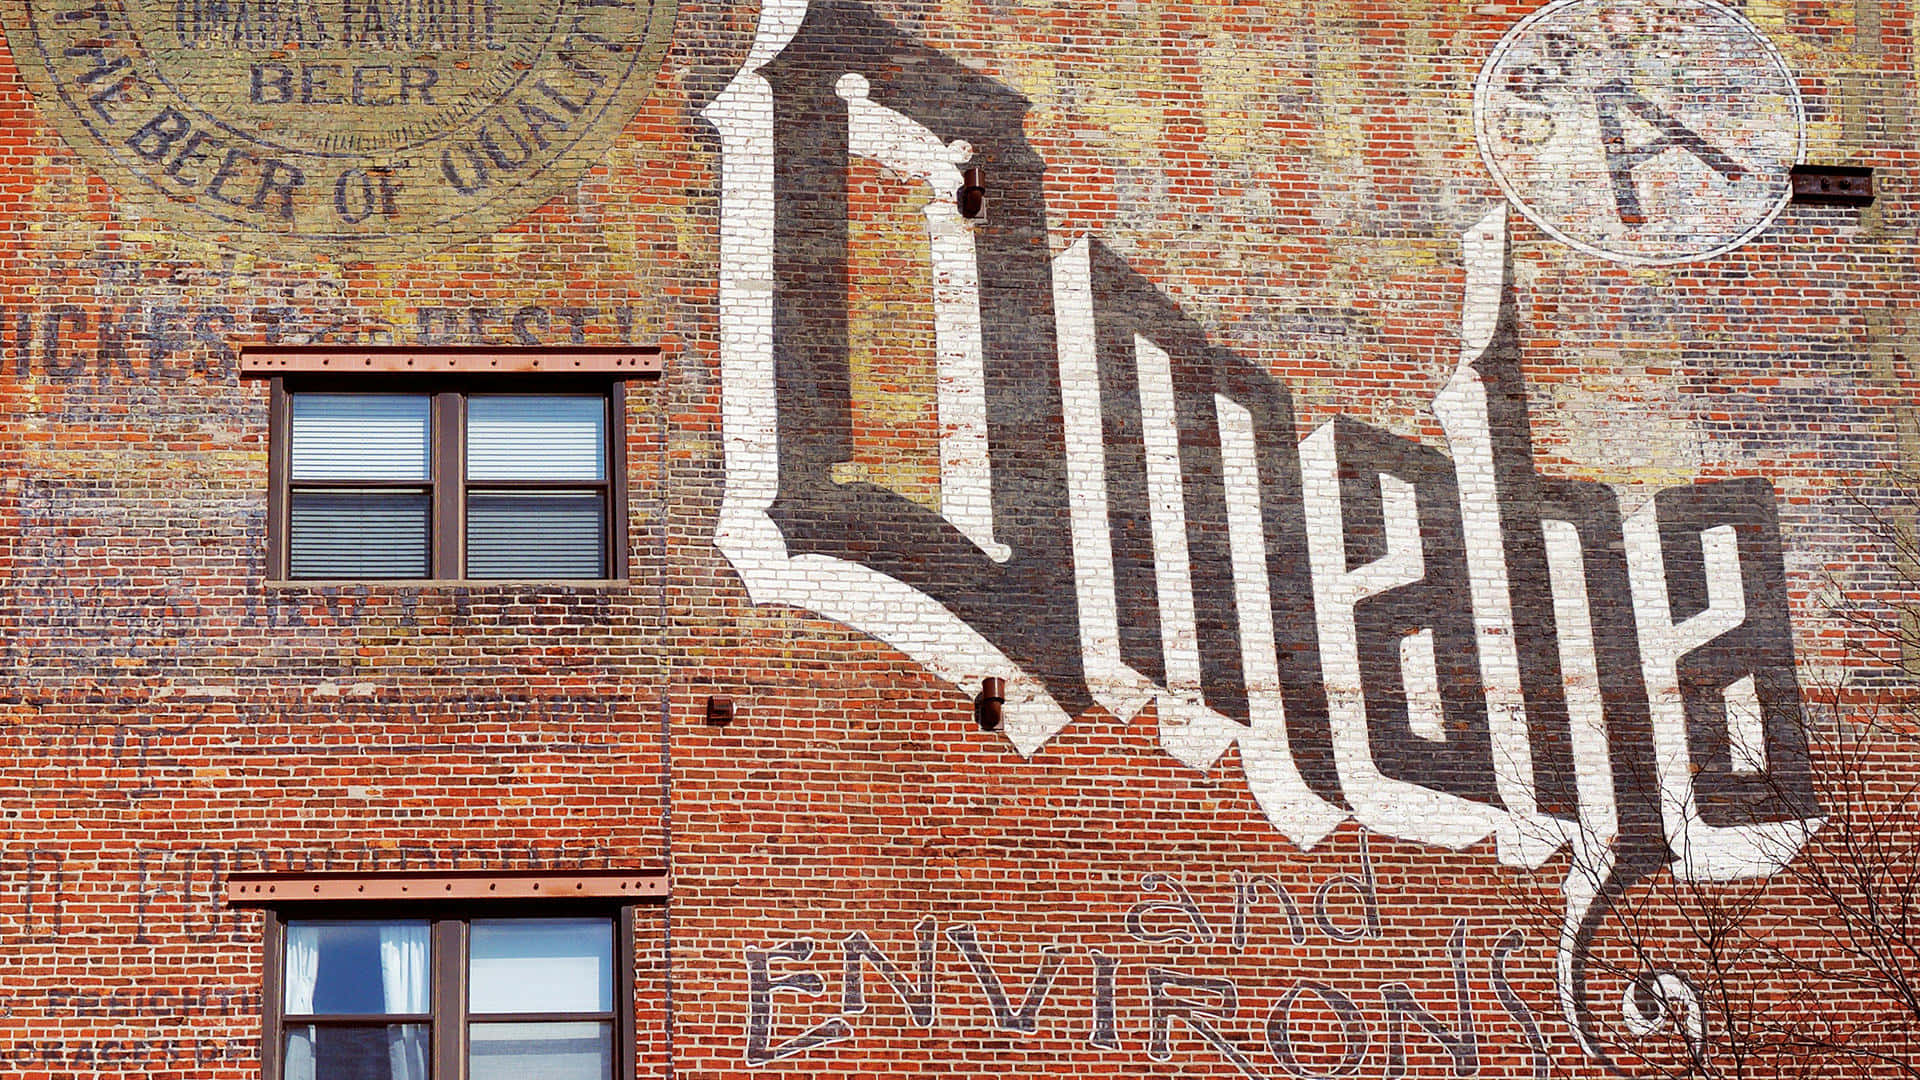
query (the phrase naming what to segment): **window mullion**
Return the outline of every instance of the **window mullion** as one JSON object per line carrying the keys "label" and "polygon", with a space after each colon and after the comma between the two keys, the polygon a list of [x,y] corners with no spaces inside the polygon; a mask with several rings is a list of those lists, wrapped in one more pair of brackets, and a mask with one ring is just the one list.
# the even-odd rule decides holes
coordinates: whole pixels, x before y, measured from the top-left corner
{"label": "window mullion", "polygon": [[467,946],[465,938],[466,922],[460,919],[441,919],[434,922],[433,964],[434,970],[431,1006],[433,1014],[431,1074],[434,1080],[467,1080],[467,1042],[466,1019],[467,995]]}
{"label": "window mullion", "polygon": [[465,577],[464,532],[465,470],[464,395],[456,391],[434,394],[432,475],[434,507],[432,549],[433,577],[441,579]]}
{"label": "window mullion", "polygon": [[275,376],[270,382],[269,405],[269,472],[268,535],[270,539],[267,570],[268,579],[284,579],[290,576],[289,480],[290,400],[283,378]]}

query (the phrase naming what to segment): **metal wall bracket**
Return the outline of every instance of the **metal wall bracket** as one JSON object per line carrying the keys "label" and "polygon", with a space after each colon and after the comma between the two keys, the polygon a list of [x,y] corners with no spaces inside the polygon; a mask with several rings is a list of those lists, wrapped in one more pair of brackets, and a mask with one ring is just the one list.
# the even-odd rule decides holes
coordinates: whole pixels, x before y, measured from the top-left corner
{"label": "metal wall bracket", "polygon": [[1812,205],[1861,206],[1871,205],[1875,198],[1872,167],[1798,164],[1791,168],[1792,203]]}

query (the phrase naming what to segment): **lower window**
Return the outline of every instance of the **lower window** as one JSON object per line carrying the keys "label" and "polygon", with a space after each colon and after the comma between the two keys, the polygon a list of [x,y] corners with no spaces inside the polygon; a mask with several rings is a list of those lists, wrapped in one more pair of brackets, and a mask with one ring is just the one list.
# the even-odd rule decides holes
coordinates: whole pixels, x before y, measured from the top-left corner
{"label": "lower window", "polygon": [[620,912],[580,912],[507,917],[437,913],[415,917],[334,918],[276,915],[271,922],[267,1078],[282,1080],[629,1080],[631,989],[630,947]]}

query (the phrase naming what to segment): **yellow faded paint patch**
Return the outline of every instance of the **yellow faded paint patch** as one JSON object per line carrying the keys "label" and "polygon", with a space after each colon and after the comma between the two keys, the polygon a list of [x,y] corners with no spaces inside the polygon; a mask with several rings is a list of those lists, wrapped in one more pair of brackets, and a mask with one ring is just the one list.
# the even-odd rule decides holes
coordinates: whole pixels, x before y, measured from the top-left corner
{"label": "yellow faded paint patch", "polygon": [[1315,95],[1320,105],[1321,123],[1315,156],[1326,162],[1360,164],[1364,158],[1365,133],[1360,50],[1348,37],[1348,30],[1339,19],[1317,20],[1315,33],[1322,46],[1315,50],[1312,73]]}
{"label": "yellow faded paint patch", "polygon": [[1147,8],[1130,19],[1116,19],[1106,27],[1118,36],[1110,61],[1089,72],[1081,85],[1084,95],[1081,109],[1087,121],[1105,130],[1115,152],[1124,155],[1148,155],[1161,138],[1166,122],[1164,102],[1173,89],[1160,40],[1166,31],[1157,9]]}
{"label": "yellow faded paint patch", "polygon": [[1743,14],[1771,37],[1784,36],[1788,28],[1788,20],[1789,0],[1748,0],[1742,7]]}
{"label": "yellow faded paint patch", "polygon": [[925,209],[933,198],[948,197],[857,157],[849,167],[849,296],[856,298],[849,312],[849,367],[852,444],[850,460],[835,471],[835,480],[879,485],[937,513],[940,502],[940,434],[937,406],[938,359],[935,342],[930,244]]}
{"label": "yellow faded paint patch", "polygon": [[1269,80],[1275,76],[1273,57],[1263,52],[1238,47],[1235,41],[1223,33],[1217,33],[1199,50],[1203,83],[1207,90],[1203,103],[1206,124],[1205,145],[1210,154],[1230,159],[1242,159],[1263,149],[1264,115],[1274,109]]}

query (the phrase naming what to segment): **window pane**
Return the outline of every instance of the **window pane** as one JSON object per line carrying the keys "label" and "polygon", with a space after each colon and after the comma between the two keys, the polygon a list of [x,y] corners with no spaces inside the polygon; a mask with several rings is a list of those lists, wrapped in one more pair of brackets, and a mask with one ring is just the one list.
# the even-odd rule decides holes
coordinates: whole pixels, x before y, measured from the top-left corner
{"label": "window pane", "polygon": [[596,578],[605,576],[605,511],[603,495],[593,492],[469,492],[467,503],[467,576],[473,578]]}
{"label": "window pane", "polygon": [[292,480],[424,480],[429,477],[430,449],[430,396],[422,395],[366,394],[302,394],[291,396],[290,467]]}
{"label": "window pane", "polygon": [[429,924],[423,920],[399,921],[294,921],[287,923],[283,1010],[290,1015],[425,1014],[428,1010],[430,970]]}
{"label": "window pane", "polygon": [[613,1007],[613,926],[609,918],[578,919],[473,920],[470,924],[470,1011],[475,1014],[498,1013],[610,1012]]}
{"label": "window pane", "polygon": [[507,396],[475,396],[468,398],[467,429],[467,477],[471,480],[602,480],[606,459],[606,398],[598,396],[519,395]]}
{"label": "window pane", "polygon": [[565,1023],[475,1023],[470,1028],[470,1080],[610,1080],[612,1073],[612,1027],[611,1023],[573,1022]]}
{"label": "window pane", "polygon": [[430,497],[423,491],[293,491],[290,502],[289,575],[296,578],[387,578],[426,577],[430,572]]}
{"label": "window pane", "polygon": [[282,1080],[428,1080],[428,1029],[426,1024],[399,1025],[297,1025],[286,1030]]}

